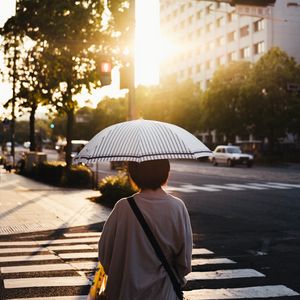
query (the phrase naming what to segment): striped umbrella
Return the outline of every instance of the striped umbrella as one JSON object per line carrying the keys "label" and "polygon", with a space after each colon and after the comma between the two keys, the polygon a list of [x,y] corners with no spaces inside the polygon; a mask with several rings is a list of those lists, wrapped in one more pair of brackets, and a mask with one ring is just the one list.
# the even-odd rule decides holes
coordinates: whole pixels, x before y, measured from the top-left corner
{"label": "striped umbrella", "polygon": [[172,124],[156,121],[139,119],[116,124],[106,128],[93,137],[89,142],[79,153],[75,158],[75,163],[92,163],[98,161],[134,161],[139,162],[160,159],[196,159],[200,157],[211,156],[211,151],[205,145],[189,132],[182,128]]}

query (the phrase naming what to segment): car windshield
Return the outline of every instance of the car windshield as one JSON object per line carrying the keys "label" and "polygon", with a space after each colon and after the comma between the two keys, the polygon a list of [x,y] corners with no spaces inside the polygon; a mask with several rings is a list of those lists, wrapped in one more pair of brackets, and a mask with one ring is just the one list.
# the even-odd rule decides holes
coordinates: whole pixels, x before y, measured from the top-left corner
{"label": "car windshield", "polygon": [[227,153],[241,153],[241,151],[239,147],[229,147],[231,148],[227,148]]}

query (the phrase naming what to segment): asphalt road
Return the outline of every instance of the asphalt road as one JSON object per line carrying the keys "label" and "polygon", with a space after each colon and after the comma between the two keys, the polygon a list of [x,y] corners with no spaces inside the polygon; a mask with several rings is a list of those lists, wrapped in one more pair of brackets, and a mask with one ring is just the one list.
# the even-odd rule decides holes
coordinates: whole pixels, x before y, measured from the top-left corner
{"label": "asphalt road", "polygon": [[[199,163],[197,167],[193,162],[176,163],[172,167],[169,185],[176,188],[172,191],[185,201],[190,214],[196,245],[209,248],[221,255],[240,261],[245,265],[264,272],[272,281],[285,284],[294,289],[300,291],[300,260],[299,256],[300,250],[300,170],[298,166],[294,165],[278,167],[256,167],[249,169],[243,166],[231,168],[225,167],[213,167],[207,164]],[[210,188],[211,190],[202,190],[198,188]]]}

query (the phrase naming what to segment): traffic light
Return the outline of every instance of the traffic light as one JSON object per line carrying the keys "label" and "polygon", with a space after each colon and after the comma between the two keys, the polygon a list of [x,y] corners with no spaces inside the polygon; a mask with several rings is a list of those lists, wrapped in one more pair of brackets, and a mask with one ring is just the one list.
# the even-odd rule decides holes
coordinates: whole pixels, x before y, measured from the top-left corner
{"label": "traffic light", "polygon": [[111,63],[107,61],[104,61],[100,63],[100,76],[101,86],[103,86],[110,85],[112,81],[111,76],[112,67]]}
{"label": "traffic light", "polygon": [[275,4],[276,0],[229,0],[229,4],[232,6],[239,5],[259,6],[265,7],[266,6],[272,5],[273,6]]}

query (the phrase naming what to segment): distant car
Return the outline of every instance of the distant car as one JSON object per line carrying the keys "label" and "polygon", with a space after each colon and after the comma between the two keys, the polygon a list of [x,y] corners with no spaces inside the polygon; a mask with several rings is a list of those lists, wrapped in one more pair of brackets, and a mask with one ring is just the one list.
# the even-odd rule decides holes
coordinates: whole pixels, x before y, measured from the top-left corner
{"label": "distant car", "polygon": [[213,165],[224,164],[225,164],[230,167],[232,167],[237,164],[244,164],[248,167],[252,167],[253,163],[254,160],[253,155],[244,153],[243,154],[240,148],[241,147],[228,145],[229,146],[222,145],[218,146],[217,146],[213,152],[211,157],[209,158]]}
{"label": "distant car", "polygon": [[[72,160],[76,155],[76,154],[80,152],[81,150],[88,142],[87,140],[72,140],[71,142],[72,146],[71,153]],[[65,148],[67,144],[68,143],[64,140],[65,141],[60,141],[60,142],[56,144],[55,148],[60,155],[60,159],[65,159]]]}

